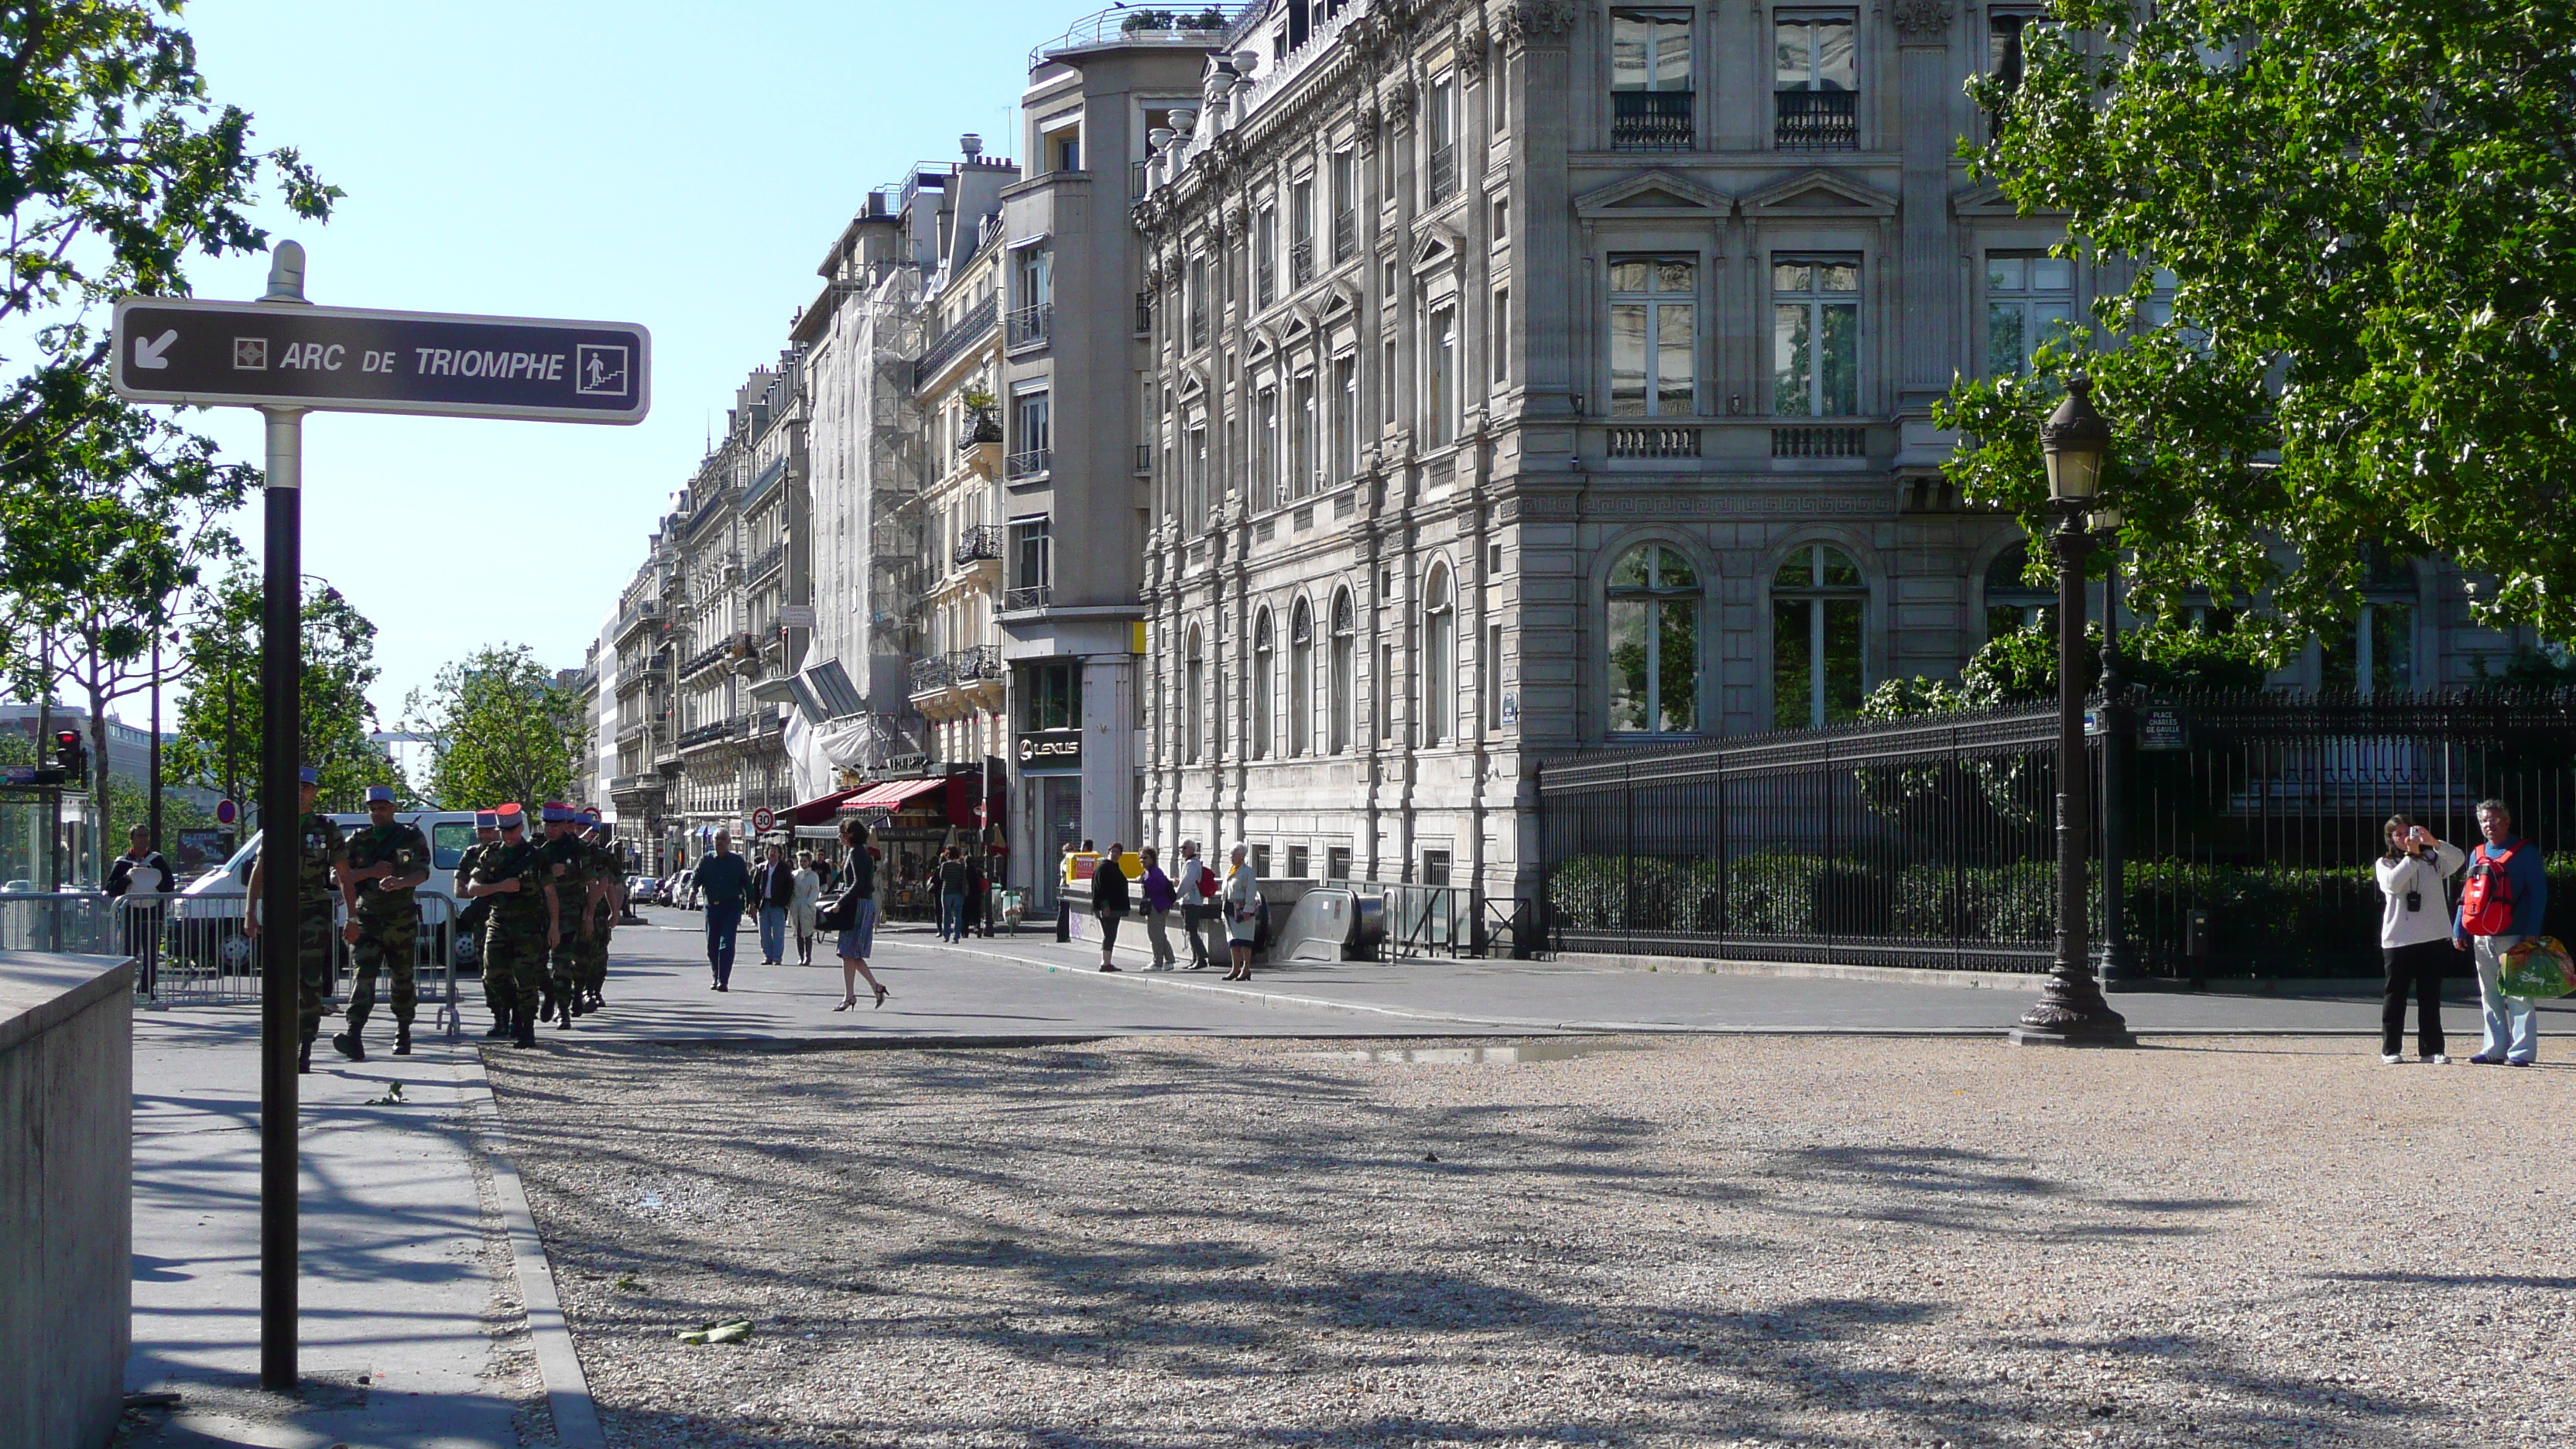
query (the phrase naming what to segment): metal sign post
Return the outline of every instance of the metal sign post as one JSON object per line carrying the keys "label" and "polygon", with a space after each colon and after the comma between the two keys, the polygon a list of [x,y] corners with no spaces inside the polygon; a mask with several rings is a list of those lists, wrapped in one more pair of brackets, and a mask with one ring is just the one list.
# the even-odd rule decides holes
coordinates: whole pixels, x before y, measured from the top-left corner
{"label": "metal sign post", "polygon": [[274,249],[267,293],[253,303],[135,297],[117,303],[110,384],[127,401],[256,407],[267,421],[261,677],[263,736],[257,798],[265,844],[286,842],[264,871],[261,916],[261,1380],[271,1390],[290,1390],[298,1383],[298,1051],[301,709],[300,544],[301,422],[307,411],[359,411],[617,424],[641,422],[649,407],[650,334],[636,325],[311,307],[304,295],[304,249],[288,240]]}

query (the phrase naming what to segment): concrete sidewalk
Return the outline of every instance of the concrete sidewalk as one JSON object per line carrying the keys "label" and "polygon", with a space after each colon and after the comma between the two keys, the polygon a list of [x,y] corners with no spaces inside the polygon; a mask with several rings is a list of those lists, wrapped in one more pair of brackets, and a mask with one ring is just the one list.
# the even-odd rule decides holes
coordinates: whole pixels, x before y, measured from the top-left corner
{"label": "concrete sidewalk", "polygon": [[[128,1390],[178,1390],[179,1407],[129,1431],[136,1445],[256,1445],[271,1449],[443,1449],[521,1445],[527,1407],[542,1400],[488,1166],[473,1148],[484,1090],[473,1045],[426,1038],[408,1059],[381,1054],[354,1065],[319,1043],[314,1072],[302,1081],[303,1152],[300,1399],[259,1391],[258,1021],[250,1008],[138,1013],[135,1032],[134,1316]],[[371,1022],[379,1053],[390,1052],[390,1024]]]}

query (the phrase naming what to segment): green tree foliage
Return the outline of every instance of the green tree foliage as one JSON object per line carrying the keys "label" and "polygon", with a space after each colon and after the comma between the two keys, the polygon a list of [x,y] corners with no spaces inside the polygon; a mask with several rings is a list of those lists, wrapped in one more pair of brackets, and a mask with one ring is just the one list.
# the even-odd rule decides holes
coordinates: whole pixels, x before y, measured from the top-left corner
{"label": "green tree foliage", "polygon": [[428,794],[444,809],[484,808],[510,800],[532,805],[571,797],[590,734],[577,695],[559,685],[524,645],[486,648],[440,669],[426,695],[415,689],[405,702],[405,712],[431,740],[434,756]]}
{"label": "green tree foliage", "polygon": [[[191,582],[168,558],[202,521],[241,503],[257,471],[218,462],[211,442],[117,399],[107,386],[105,310],[118,296],[185,294],[187,259],[263,250],[268,236],[248,219],[263,179],[273,180],[293,213],[320,220],[338,197],[289,148],[255,149],[247,112],[211,103],[174,0],[23,0],[0,7],[0,211],[5,211],[5,276],[0,276],[0,334],[31,344],[0,390],[0,647],[23,672],[31,643],[113,590],[122,621],[142,617]],[[121,621],[99,632],[108,663],[131,661],[140,636]]]}
{"label": "green tree foliage", "polygon": [[[1871,692],[1861,710],[1861,718],[1883,720],[1936,711],[2055,701],[2058,691],[2058,632],[2052,610],[2036,622],[1986,641],[1962,668],[1957,683],[1920,677],[1886,680]],[[2122,677],[2131,685],[2156,693],[2254,690],[2264,686],[2267,670],[2261,658],[2262,645],[2251,635],[2206,633],[2189,627],[2164,627],[2121,636]],[[2088,657],[2099,660],[2103,632],[2097,621],[2086,626]],[[2087,690],[2101,683],[2097,664]]]}
{"label": "green tree foliage", "polygon": [[[262,732],[260,677],[262,580],[255,570],[237,566],[201,593],[180,646],[190,683],[179,710],[177,740],[164,759],[168,778],[223,787],[229,761],[236,788],[255,796],[261,764]],[[369,737],[378,720],[366,692],[380,674],[373,660],[374,626],[334,588],[308,577],[302,603],[302,739],[304,760],[320,769],[325,809],[356,809],[366,786],[382,784],[408,794],[397,765]]]}
{"label": "green tree foliage", "polygon": [[2077,249],[2102,257],[2152,258],[2176,277],[2171,321],[2144,316],[2153,273],[2095,304],[2093,340],[2044,349],[2031,375],[1961,384],[1935,416],[1971,439],[1949,470],[1972,498],[2012,507],[2035,535],[2047,525],[2037,431],[2071,370],[2090,371],[2117,438],[2104,486],[2125,511],[2142,615],[2169,617],[2191,592],[2266,604],[2243,628],[2269,659],[2349,627],[2369,548],[2445,553],[2497,582],[2476,601],[2482,618],[2576,638],[2576,371],[2565,364],[2576,343],[2576,104],[2576,9],[2508,0],[2425,0],[2397,6],[2330,0],[2054,0],[2063,27],[2031,27],[2019,89],[1991,76],[1970,83],[1977,100],[2000,115],[1990,143],[1962,150],[2026,212],[2064,213]]}

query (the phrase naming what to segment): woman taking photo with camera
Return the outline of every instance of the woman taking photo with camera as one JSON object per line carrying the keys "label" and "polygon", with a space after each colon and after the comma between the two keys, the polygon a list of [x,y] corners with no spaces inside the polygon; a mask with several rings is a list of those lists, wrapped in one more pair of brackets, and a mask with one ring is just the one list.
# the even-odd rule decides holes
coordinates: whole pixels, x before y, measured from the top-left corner
{"label": "woman taking photo with camera", "polygon": [[2417,997],[2419,1058],[2426,1063],[2448,1063],[2440,1014],[2441,982],[2450,957],[2451,918],[2444,882],[2465,863],[2462,850],[2438,840],[2406,815],[2395,815],[2384,825],[2384,851],[2375,868],[2383,901],[2381,936],[2386,976],[2382,1008],[2382,1062],[2401,1064],[2407,1002],[2410,991]]}

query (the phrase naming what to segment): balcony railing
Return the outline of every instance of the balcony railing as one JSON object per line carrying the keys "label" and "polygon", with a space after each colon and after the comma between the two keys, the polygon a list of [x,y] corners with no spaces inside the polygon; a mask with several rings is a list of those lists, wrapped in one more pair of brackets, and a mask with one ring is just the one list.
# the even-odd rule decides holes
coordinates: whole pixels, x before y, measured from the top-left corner
{"label": "balcony railing", "polygon": [[1771,427],[1771,455],[1775,458],[1858,458],[1866,455],[1866,427],[1859,425],[1803,425]]}
{"label": "balcony railing", "polygon": [[725,739],[735,732],[737,722],[729,719],[706,724],[681,733],[676,740],[676,747],[682,751]]}
{"label": "balcony railing", "polygon": [[783,543],[771,545],[756,556],[746,573],[747,581],[758,581],[783,566],[785,550]]}
{"label": "balcony railing", "polygon": [[950,655],[934,655],[912,660],[909,665],[910,688],[913,693],[925,693],[945,687],[952,679]]}
{"label": "balcony railing", "polygon": [[952,551],[951,560],[954,565],[962,567],[979,560],[997,560],[1001,558],[1004,541],[1003,529],[999,526],[977,524],[964,527]]}
{"label": "balcony railing", "polygon": [[1608,432],[1608,455],[1615,459],[1699,458],[1702,452],[1700,428],[1686,426],[1630,426],[1610,428]]}
{"label": "balcony railing", "polygon": [[1006,345],[1014,348],[1041,345],[1048,341],[1051,331],[1052,303],[1042,303],[1015,310],[1008,315]]}
{"label": "balcony railing", "polygon": [[664,778],[657,774],[639,774],[613,777],[609,783],[609,793],[613,796],[653,793],[658,795],[664,788]]}
{"label": "balcony railing", "polygon": [[994,325],[999,301],[993,297],[988,297],[964,314],[955,325],[945,330],[925,351],[914,368],[915,386],[919,386],[960,352],[980,339]]}
{"label": "balcony railing", "polygon": [[1010,611],[1038,609],[1048,607],[1051,595],[1051,586],[1043,584],[1006,589],[1003,599],[1003,610]]}
{"label": "balcony railing", "polygon": [[1345,211],[1334,216],[1332,233],[1333,259],[1336,264],[1347,261],[1355,254],[1357,245],[1357,217],[1355,212]]}
{"label": "balcony railing", "polygon": [[1776,92],[1775,148],[1782,150],[1857,150],[1856,91],[1781,90]]}
{"label": "balcony railing", "polygon": [[1614,151],[1687,152],[1694,147],[1693,91],[1624,91],[1613,93],[1614,108],[1611,141]]}
{"label": "balcony railing", "polygon": [[736,641],[730,636],[692,656],[683,663],[679,672],[684,678],[722,659],[734,648]]}
{"label": "balcony railing", "polygon": [[998,644],[974,645],[947,655],[952,680],[961,685],[981,680],[999,680],[1005,676]]}
{"label": "balcony railing", "polygon": [[1435,147],[1431,152],[1429,168],[1429,193],[1425,204],[1435,205],[1445,200],[1456,191],[1458,179],[1457,147],[1453,144]]}
{"label": "balcony railing", "polygon": [[1047,472],[1051,462],[1051,449],[1040,447],[1006,455],[1005,472],[1007,478],[1016,479],[1033,476]]}
{"label": "balcony railing", "polygon": [[1315,273],[1313,243],[1311,239],[1296,241],[1289,250],[1291,288],[1303,288],[1312,282]]}

